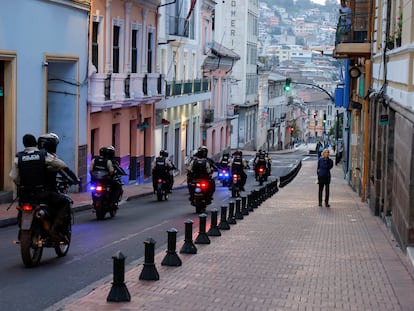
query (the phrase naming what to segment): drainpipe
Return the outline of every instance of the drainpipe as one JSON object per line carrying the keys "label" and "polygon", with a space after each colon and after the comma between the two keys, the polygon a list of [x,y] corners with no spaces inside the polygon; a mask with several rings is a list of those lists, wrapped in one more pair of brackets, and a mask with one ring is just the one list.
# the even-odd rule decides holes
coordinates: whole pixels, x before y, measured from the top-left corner
{"label": "drainpipe", "polygon": [[[369,96],[365,96],[363,100],[364,122],[363,144],[364,148],[363,155],[363,169],[361,199],[362,202],[365,202],[366,198],[368,181],[369,169],[369,118],[370,120],[369,113]],[[366,93],[370,89],[371,79],[371,61],[366,59],[365,64],[365,87]]]}

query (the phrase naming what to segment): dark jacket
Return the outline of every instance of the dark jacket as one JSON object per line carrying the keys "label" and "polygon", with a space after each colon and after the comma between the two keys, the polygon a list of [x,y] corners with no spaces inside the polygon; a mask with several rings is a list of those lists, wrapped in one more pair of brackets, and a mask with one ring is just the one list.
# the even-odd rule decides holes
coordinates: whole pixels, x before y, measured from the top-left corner
{"label": "dark jacket", "polygon": [[322,157],[318,159],[317,173],[318,179],[323,178],[325,182],[329,183],[330,181],[331,176],[330,171],[331,170],[333,166],[333,162],[331,158],[326,159]]}

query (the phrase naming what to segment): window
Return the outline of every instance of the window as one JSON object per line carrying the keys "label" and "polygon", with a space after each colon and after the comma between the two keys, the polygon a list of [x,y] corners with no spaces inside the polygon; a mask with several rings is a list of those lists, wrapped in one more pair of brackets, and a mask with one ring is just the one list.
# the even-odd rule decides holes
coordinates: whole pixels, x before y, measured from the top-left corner
{"label": "window", "polygon": [[189,79],[188,74],[188,52],[184,52],[184,56],[183,67],[184,80],[187,81]]}
{"label": "window", "polygon": [[99,129],[92,129],[91,132],[91,138],[90,136],[91,142],[91,156],[94,157],[94,156],[99,154]]}
{"label": "window", "polygon": [[99,23],[97,22],[93,22],[92,33],[92,63],[95,67],[98,73],[98,55],[99,57],[98,50],[99,46],[98,45],[98,35]]}
{"label": "window", "polygon": [[118,26],[114,26],[113,31],[113,73],[119,73],[120,53],[119,39],[120,31],[120,27]]}
{"label": "window", "polygon": [[148,44],[147,51],[148,55],[147,62],[147,72],[150,73],[152,72],[153,54],[153,46],[152,48],[153,42],[153,34],[154,33],[150,32],[148,34]]}
{"label": "window", "polygon": [[166,75],[168,71],[167,66],[168,66],[167,57],[167,50],[165,49],[161,49],[161,74]]}
{"label": "window", "polygon": [[112,124],[112,145],[115,149],[116,153],[120,152],[119,151],[120,133],[120,124],[118,123],[114,124]]}
{"label": "window", "polygon": [[137,73],[137,66],[138,54],[137,43],[137,39],[138,31],[135,29],[133,29],[132,32],[131,55],[131,72],[133,73]]}

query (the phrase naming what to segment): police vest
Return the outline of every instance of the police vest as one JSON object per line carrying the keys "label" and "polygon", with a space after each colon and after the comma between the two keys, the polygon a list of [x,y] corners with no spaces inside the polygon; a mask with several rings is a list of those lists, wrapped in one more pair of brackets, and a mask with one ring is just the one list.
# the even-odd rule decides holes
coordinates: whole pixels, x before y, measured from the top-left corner
{"label": "police vest", "polygon": [[94,165],[93,170],[101,170],[109,172],[109,170],[107,166],[107,163],[108,159],[102,156],[97,156],[94,161]]}
{"label": "police vest", "polygon": [[192,166],[192,170],[193,174],[200,176],[201,175],[206,175],[208,174],[207,169],[207,160],[203,158],[195,158]]}
{"label": "police vest", "polygon": [[156,171],[161,173],[167,171],[167,167],[166,162],[164,157],[157,157],[155,160],[155,169]]}
{"label": "police vest", "polygon": [[221,162],[223,164],[228,164],[229,162],[229,156],[227,155],[223,155]]}
{"label": "police vest", "polygon": [[232,167],[233,172],[241,172],[239,171],[243,170],[243,161],[241,156],[235,156],[233,160]]}
{"label": "police vest", "polygon": [[17,153],[18,160],[18,164],[20,180],[20,186],[26,189],[45,188],[47,181],[47,171],[45,159],[46,157],[46,152],[43,150],[30,153],[24,151]]}

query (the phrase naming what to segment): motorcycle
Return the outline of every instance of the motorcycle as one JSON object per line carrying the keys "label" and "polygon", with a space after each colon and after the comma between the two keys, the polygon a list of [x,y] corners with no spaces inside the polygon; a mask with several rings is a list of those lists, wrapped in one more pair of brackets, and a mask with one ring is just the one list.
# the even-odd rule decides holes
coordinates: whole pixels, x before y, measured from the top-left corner
{"label": "motorcycle", "polygon": [[262,186],[265,180],[266,182],[267,178],[267,171],[265,166],[264,166],[261,165],[256,168],[257,171],[256,172],[257,175],[256,180],[260,181],[259,182],[259,185]]}
{"label": "motorcycle", "polygon": [[[18,240],[14,243],[20,245],[21,256],[23,263],[26,267],[33,267],[39,264],[43,253],[43,248],[54,248],[57,256],[62,257],[67,254],[70,246],[73,220],[73,215],[70,208],[65,216],[63,227],[60,233],[64,236],[64,241],[58,241],[51,237],[50,230],[53,224],[53,220],[48,212],[48,205],[34,201],[20,202],[17,207],[18,213],[18,227],[19,225]],[[65,197],[72,207],[73,201],[66,193],[67,189],[72,183],[57,177],[57,188]]]}
{"label": "motorcycle", "polygon": [[234,173],[232,176],[232,180],[233,180],[231,191],[232,195],[232,197],[240,197],[241,188],[241,176],[238,174]]}
{"label": "motorcycle", "polygon": [[190,196],[191,204],[195,207],[197,215],[206,211],[206,207],[210,204],[212,200],[210,192],[210,186],[211,188],[210,181],[207,179],[197,179],[193,181],[192,181],[189,188],[190,188]]}
{"label": "motorcycle", "polygon": [[89,189],[92,195],[93,208],[96,214],[97,220],[103,220],[108,212],[112,219],[116,214],[118,209],[118,201],[113,202],[112,197],[112,188],[110,184],[110,178],[108,172],[99,170],[91,173],[91,181]]}
{"label": "motorcycle", "polygon": [[162,201],[163,199],[168,200],[169,187],[168,182],[165,178],[158,177],[156,183],[156,187],[155,191],[157,198],[158,201]]}
{"label": "motorcycle", "polygon": [[228,168],[226,167],[222,167],[224,168],[220,168],[219,167],[217,176],[218,180],[222,183],[222,186],[226,187],[230,186],[231,182],[231,175]]}

